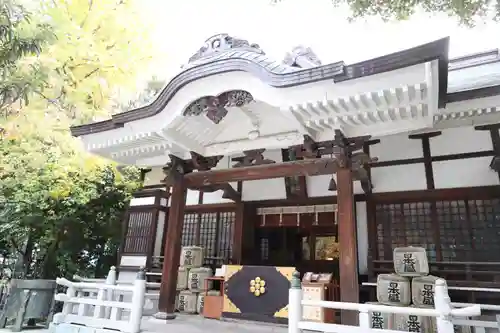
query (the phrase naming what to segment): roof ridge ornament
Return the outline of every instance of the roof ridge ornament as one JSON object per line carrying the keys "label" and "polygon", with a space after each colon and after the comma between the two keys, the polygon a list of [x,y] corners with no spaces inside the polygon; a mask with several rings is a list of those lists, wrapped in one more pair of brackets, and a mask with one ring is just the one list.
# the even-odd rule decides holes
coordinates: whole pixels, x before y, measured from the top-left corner
{"label": "roof ridge ornament", "polygon": [[235,38],[230,36],[226,33],[221,33],[223,34],[218,34],[211,37],[206,40],[204,46],[201,47],[194,55],[189,58],[188,63],[194,62],[206,57],[212,56],[220,52],[237,49],[242,50],[255,52],[263,55],[265,54],[260,48],[259,44],[251,44],[246,40]]}
{"label": "roof ridge ornament", "polygon": [[293,48],[290,52],[287,52],[283,61],[284,64],[294,67],[303,68],[311,68],[323,65],[321,61],[315,53],[310,47],[306,47],[302,45],[298,45]]}

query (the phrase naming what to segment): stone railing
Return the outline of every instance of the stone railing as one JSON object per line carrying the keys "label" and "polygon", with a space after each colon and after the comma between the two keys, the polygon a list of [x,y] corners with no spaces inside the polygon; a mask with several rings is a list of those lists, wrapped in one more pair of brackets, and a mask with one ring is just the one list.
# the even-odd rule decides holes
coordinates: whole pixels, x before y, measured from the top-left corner
{"label": "stone railing", "polygon": [[[391,330],[372,329],[371,316],[374,312],[397,315],[405,315],[423,317],[430,317],[435,321],[436,333],[455,333],[453,320],[457,318],[465,318],[480,315],[481,310],[479,305],[473,305],[458,309],[453,309],[448,294],[446,284],[444,280],[439,280],[436,282],[434,298],[435,308],[431,309],[391,306],[374,304],[364,304],[341,302],[319,301],[313,301],[303,300],[303,297],[300,278],[300,274],[295,272],[291,282],[291,287],[289,291],[289,306],[288,329],[288,333],[298,333],[307,330],[337,333],[369,333],[382,332],[399,333],[402,331]],[[302,306],[311,306],[334,309],[355,311],[359,311],[359,326],[350,326],[346,325],[325,323],[303,320],[302,311]],[[419,330],[415,332],[423,332],[425,331]]]}
{"label": "stone railing", "polygon": [[116,286],[116,272],[113,268],[104,283],[99,280],[92,282],[75,282],[62,278],[56,280],[57,285],[68,288],[65,293],[55,295],[55,300],[64,303],[62,312],[55,314],[50,328],[51,332],[67,332],[85,325],[90,330],[110,329],[126,333],[139,333],[146,296],[146,283],[144,270],[140,270],[135,281],[129,285],[121,284]]}

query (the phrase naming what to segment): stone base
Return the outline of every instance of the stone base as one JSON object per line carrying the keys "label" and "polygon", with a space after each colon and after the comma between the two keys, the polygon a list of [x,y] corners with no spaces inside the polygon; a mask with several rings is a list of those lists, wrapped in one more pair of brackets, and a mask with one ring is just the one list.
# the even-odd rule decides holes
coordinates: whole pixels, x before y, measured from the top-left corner
{"label": "stone base", "polygon": [[59,324],[49,323],[49,333],[116,333],[121,331],[109,329],[90,327],[74,324],[69,324],[65,323]]}
{"label": "stone base", "polygon": [[153,315],[153,318],[163,320],[172,320],[176,318],[176,314],[174,313],[158,312]]}

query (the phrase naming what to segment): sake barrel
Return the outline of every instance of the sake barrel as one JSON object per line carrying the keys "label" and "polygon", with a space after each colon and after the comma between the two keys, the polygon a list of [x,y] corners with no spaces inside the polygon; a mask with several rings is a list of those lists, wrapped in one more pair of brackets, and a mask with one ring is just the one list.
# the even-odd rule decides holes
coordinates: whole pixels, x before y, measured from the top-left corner
{"label": "sake barrel", "polygon": [[203,293],[199,293],[197,301],[197,313],[199,314],[203,314],[204,302],[205,294]]}
{"label": "sake barrel", "polygon": [[[203,314],[204,302],[205,296],[205,292],[201,292],[198,296],[197,307],[197,311],[199,314]],[[207,292],[208,297],[209,296],[219,296],[220,294],[220,292],[215,290],[211,290]]]}
{"label": "sake barrel", "polygon": [[396,306],[408,306],[411,301],[411,285],[409,279],[395,274],[379,274],[377,278],[377,301],[382,304]]}
{"label": "sake barrel", "polygon": [[201,267],[203,263],[203,248],[201,247],[194,246],[191,246],[187,247],[183,247],[181,252],[180,265],[180,266],[188,268],[195,267]]}
{"label": "sake barrel", "polygon": [[412,301],[413,305],[417,307],[430,308],[434,308],[434,304],[435,284],[439,278],[434,276],[429,275],[427,276],[413,277],[411,284],[412,296]]}
{"label": "sake barrel", "polygon": [[[205,281],[207,278],[212,276],[212,271],[210,268],[200,267],[198,268],[193,268],[189,270],[188,286],[189,290],[195,292],[199,292],[205,290]],[[208,289],[212,289],[212,281],[209,281]]]}
{"label": "sake barrel", "polygon": [[429,333],[438,333],[433,330],[433,326],[431,322],[431,317],[424,317],[415,315],[403,314],[393,314],[393,321],[391,325],[391,329],[394,330],[406,332]]}
{"label": "sake barrel", "polygon": [[409,277],[427,275],[429,274],[429,269],[426,251],[423,247],[401,247],[399,248],[395,248],[393,253],[395,273],[399,275]]}
{"label": "sake barrel", "polygon": [[179,312],[188,313],[196,313],[197,307],[197,293],[194,293],[186,290],[180,292],[179,295],[178,308]]}
{"label": "sake barrel", "polygon": [[[369,312],[370,324],[370,328],[375,329],[390,329],[390,325],[392,321],[392,316],[394,315],[390,313],[386,313],[375,311],[371,311]],[[382,305],[381,303],[372,302],[368,302],[365,304],[369,304]]]}
{"label": "sake barrel", "polygon": [[177,282],[176,289],[179,290],[184,290],[188,289],[188,275],[189,269],[185,267],[179,267],[178,272]]}

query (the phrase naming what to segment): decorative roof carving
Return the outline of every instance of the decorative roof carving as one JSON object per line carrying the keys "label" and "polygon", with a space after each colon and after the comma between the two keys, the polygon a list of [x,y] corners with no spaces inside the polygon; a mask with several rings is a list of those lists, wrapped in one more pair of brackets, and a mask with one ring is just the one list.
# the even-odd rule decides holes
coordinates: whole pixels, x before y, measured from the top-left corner
{"label": "decorative roof carving", "polygon": [[311,48],[302,46],[297,46],[292,49],[292,51],[287,53],[283,61],[284,64],[294,67],[305,68],[310,68],[315,67],[323,65],[320,60],[317,56],[312,50]]}
{"label": "decorative roof carving", "polygon": [[252,95],[246,91],[238,90],[225,92],[217,96],[205,96],[194,101],[186,108],[183,114],[185,116],[198,116],[204,113],[213,123],[218,124],[228,113],[227,107],[240,107],[250,103],[254,100]]}
{"label": "decorative roof carving", "polygon": [[206,57],[212,56],[218,53],[225,51],[232,50],[236,49],[244,51],[249,51],[264,55],[265,54],[260,48],[258,44],[250,44],[247,40],[239,39],[232,37],[225,33],[213,36],[206,40],[204,46],[199,49],[194,55],[190,57],[188,63],[194,62]]}

